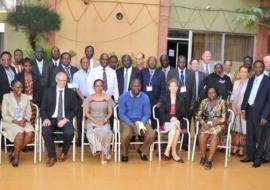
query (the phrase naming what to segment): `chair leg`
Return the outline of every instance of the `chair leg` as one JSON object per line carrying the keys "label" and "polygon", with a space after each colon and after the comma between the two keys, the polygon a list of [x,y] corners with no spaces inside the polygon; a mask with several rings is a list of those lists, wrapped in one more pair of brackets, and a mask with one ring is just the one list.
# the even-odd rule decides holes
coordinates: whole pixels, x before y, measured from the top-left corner
{"label": "chair leg", "polygon": [[121,160],[121,144],[120,135],[119,133],[118,140],[118,162],[122,161]]}
{"label": "chair leg", "polygon": [[196,143],[198,134],[195,134],[194,139],[193,146],[192,155],[192,159],[191,157],[192,161],[194,161],[195,151],[196,147]]}
{"label": "chair leg", "polygon": [[34,147],[34,164],[36,164],[37,156],[37,134],[35,133]]}
{"label": "chair leg", "polygon": [[73,162],[75,162],[75,158],[76,146],[76,139],[74,135],[73,140]]}
{"label": "chair leg", "polygon": [[85,161],[84,160],[84,136],[82,136],[81,139],[81,162]]}
{"label": "chair leg", "polygon": [[159,160],[161,160],[161,138],[159,132],[158,134],[158,152]]}
{"label": "chair leg", "polygon": [[189,131],[188,133],[188,162],[190,160],[191,148],[191,135]]}
{"label": "chair leg", "polygon": [[182,150],[183,142],[184,138],[184,134],[182,133],[180,133],[181,137],[179,149],[180,153]]}
{"label": "chair leg", "polygon": [[2,133],[0,133],[0,165],[2,162]]}
{"label": "chair leg", "polygon": [[4,143],[5,149],[5,153],[7,153],[7,144],[6,137],[4,137]]}
{"label": "chair leg", "polygon": [[150,147],[150,159],[148,160],[152,161],[153,159],[153,155],[154,147],[154,143],[152,143],[152,145]]}

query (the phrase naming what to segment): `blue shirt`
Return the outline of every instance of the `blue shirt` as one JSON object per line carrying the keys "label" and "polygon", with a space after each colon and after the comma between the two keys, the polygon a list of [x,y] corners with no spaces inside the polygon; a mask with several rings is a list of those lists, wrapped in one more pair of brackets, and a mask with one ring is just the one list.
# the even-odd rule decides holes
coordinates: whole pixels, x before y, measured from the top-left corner
{"label": "blue shirt", "polygon": [[119,101],[119,114],[120,120],[124,122],[129,125],[131,125],[136,121],[141,121],[145,124],[147,123],[151,115],[151,110],[150,101],[148,97],[145,93],[141,92],[138,96],[134,97],[131,92],[131,91],[127,92],[126,92],[120,96]]}

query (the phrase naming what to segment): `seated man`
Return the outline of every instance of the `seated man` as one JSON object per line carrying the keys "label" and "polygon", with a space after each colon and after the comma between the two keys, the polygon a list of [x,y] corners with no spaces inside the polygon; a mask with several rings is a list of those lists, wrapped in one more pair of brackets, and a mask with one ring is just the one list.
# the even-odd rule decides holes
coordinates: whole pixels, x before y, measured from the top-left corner
{"label": "seated man", "polygon": [[74,134],[74,127],[72,122],[77,110],[77,101],[75,92],[71,90],[66,87],[67,81],[67,75],[63,72],[59,72],[56,76],[56,86],[46,89],[42,102],[40,112],[42,120],[42,134],[44,139],[48,154],[49,159],[46,164],[47,168],[53,166],[57,160],[56,158],[56,154],[54,140],[54,136],[53,132],[58,128],[62,129],[63,133],[63,139],[64,143],[63,144],[62,151],[59,157],[59,161],[65,161],[67,157],[68,150],[72,141]]}
{"label": "seated man", "polygon": [[147,161],[148,159],[146,153],[149,149],[151,144],[155,141],[155,133],[150,124],[149,123],[149,119],[151,115],[151,111],[150,102],[148,97],[145,93],[141,92],[142,85],[140,80],[136,78],[131,83],[131,90],[121,95],[119,101],[119,107],[120,127],[120,131],[122,148],[123,152],[122,159],[123,163],[128,161],[128,157],[127,155],[129,144],[133,134],[138,135],[143,131],[144,143],[142,147],[138,150],[139,155],[140,153],[141,160]]}

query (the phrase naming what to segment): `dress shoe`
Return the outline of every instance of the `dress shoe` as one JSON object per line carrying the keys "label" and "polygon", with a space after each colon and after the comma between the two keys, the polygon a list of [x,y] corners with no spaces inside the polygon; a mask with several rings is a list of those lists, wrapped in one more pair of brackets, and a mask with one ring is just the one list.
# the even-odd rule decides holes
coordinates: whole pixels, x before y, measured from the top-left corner
{"label": "dress shoe", "polygon": [[178,160],[174,160],[178,163],[184,163],[183,159],[179,158]]}
{"label": "dress shoe", "polygon": [[66,161],[67,158],[67,154],[61,153],[58,159],[61,163],[62,162]]}
{"label": "dress shoe", "polygon": [[170,156],[166,156],[164,153],[161,157],[162,160],[170,160],[171,159]]}
{"label": "dress shoe", "polygon": [[140,156],[141,160],[146,161],[148,161],[148,159],[146,155],[139,149],[138,148],[138,153]]}
{"label": "dress shoe", "polygon": [[262,158],[261,161],[262,164],[270,162],[269,161],[269,160],[264,158]]}
{"label": "dress shoe", "polygon": [[210,170],[212,167],[212,161],[208,161],[208,159],[205,163],[204,167],[206,170]]}
{"label": "dress shoe", "polygon": [[201,157],[200,164],[199,162],[200,166],[204,166],[206,162],[206,157]]}
{"label": "dress shoe", "polygon": [[57,161],[57,159],[55,158],[49,158],[46,164],[47,167],[52,167]]}
{"label": "dress shoe", "polygon": [[121,160],[123,161],[121,162],[128,162],[128,156],[122,156]]}
{"label": "dress shoe", "polygon": [[261,166],[261,162],[254,162],[252,166],[253,168],[257,168]]}
{"label": "dress shoe", "polygon": [[252,160],[247,157],[241,160],[240,161],[240,162],[245,163],[252,162],[254,160]]}
{"label": "dress shoe", "polygon": [[17,158],[13,158],[13,161],[12,159],[11,163],[13,167],[18,167],[19,165],[19,160]]}

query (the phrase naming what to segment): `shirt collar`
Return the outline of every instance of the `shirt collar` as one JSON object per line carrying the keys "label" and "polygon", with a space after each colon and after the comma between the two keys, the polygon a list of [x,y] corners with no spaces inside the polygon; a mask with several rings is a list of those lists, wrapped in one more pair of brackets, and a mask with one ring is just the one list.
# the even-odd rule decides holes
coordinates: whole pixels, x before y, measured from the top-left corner
{"label": "shirt collar", "polygon": [[134,97],[139,98],[141,96],[141,92],[136,96],[133,95],[130,89],[129,93],[131,97],[136,98]]}
{"label": "shirt collar", "polygon": [[66,88],[61,88],[57,86],[56,85],[57,91],[64,91],[65,89]]}
{"label": "shirt collar", "polygon": [[260,74],[262,75],[256,76],[255,74],[255,79],[262,79],[264,75],[264,73]]}
{"label": "shirt collar", "polygon": [[72,67],[70,65],[68,66],[63,65],[65,64],[61,64],[64,69],[70,69]]}
{"label": "shirt collar", "polygon": [[42,64],[44,60],[43,58],[41,61],[38,61],[36,58],[36,62],[39,64]]}
{"label": "shirt collar", "polygon": [[185,72],[186,70],[186,69],[185,67],[182,71],[178,66],[178,71],[181,72],[181,71]]}

